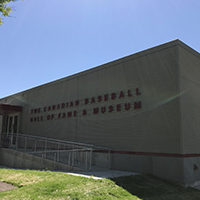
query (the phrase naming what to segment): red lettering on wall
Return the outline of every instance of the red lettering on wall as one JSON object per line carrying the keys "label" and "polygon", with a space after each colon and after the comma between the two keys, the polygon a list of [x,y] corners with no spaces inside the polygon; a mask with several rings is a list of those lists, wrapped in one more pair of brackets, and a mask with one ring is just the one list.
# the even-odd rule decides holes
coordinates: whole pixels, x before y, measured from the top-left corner
{"label": "red lettering on wall", "polygon": [[137,101],[139,102],[134,102],[134,109],[141,109],[141,101]]}
{"label": "red lettering on wall", "polygon": [[121,111],[121,104],[117,104],[116,109],[118,112]]}
{"label": "red lettering on wall", "polygon": [[104,97],[104,101],[108,101],[108,94],[105,94]]}
{"label": "red lettering on wall", "polygon": [[79,104],[79,100],[76,100],[75,102],[75,106],[78,106]]}
{"label": "red lettering on wall", "polygon": [[85,98],[85,104],[88,104],[89,103],[89,99],[87,98]]}
{"label": "red lettering on wall", "polygon": [[62,118],[65,118],[66,116],[66,115],[63,111]]}
{"label": "red lettering on wall", "polygon": [[121,91],[119,97],[120,98],[124,98],[124,93],[125,92]]}
{"label": "red lettering on wall", "polygon": [[116,93],[111,93],[111,98],[113,101],[116,97]]}
{"label": "red lettering on wall", "polygon": [[[86,98],[82,101],[85,101],[83,102],[79,100],[70,101],[65,103],[51,105],[51,106],[48,105],[42,108],[34,108],[30,110],[31,114],[35,114],[49,111],[56,110],[62,108],[62,109],[70,107],[77,106],[78,106],[80,102],[82,104],[95,103],[99,102],[106,101],[114,100],[119,98],[120,99],[126,97],[131,97],[135,95],[139,95],[143,94],[139,91],[139,88],[135,88],[135,92],[134,92],[130,89],[129,89],[124,92],[124,91],[108,93],[103,95],[100,95],[96,97]],[[93,114],[96,114],[110,112],[110,113],[116,110],[118,112],[122,110],[122,108],[128,111],[129,110],[133,107],[133,109],[141,109],[142,105],[141,106],[141,101],[135,101],[132,106],[131,104],[133,103],[124,103],[123,105],[121,101],[120,104],[107,106],[104,106],[93,108]],[[72,117],[72,116],[77,117],[78,113],[75,109],[75,111],[64,112],[58,113],[55,115],[59,118]],[[55,118],[54,114],[48,114],[50,115],[42,116],[38,116],[30,118],[30,122],[39,121],[43,121],[43,119],[45,119],[50,120]],[[87,115],[87,112],[85,108],[82,112],[83,116]]]}
{"label": "red lettering on wall", "polygon": [[98,114],[99,109],[97,108],[99,107],[93,109],[93,114]]}
{"label": "red lettering on wall", "polygon": [[61,116],[61,113],[58,114],[58,120]]}
{"label": "red lettering on wall", "polygon": [[125,103],[125,109],[128,110],[130,109],[131,105],[130,103]]}
{"label": "red lettering on wall", "polygon": [[87,112],[84,108],[83,113],[84,117],[87,113]]}
{"label": "red lettering on wall", "polygon": [[93,97],[92,96],[91,103],[95,103],[95,98]]}
{"label": "red lettering on wall", "polygon": [[72,116],[72,112],[70,112],[72,111],[68,112],[67,116],[70,117]]}
{"label": "red lettering on wall", "polygon": [[103,107],[101,107],[101,113],[105,113],[106,109],[105,106]]}
{"label": "red lettering on wall", "polygon": [[109,111],[110,113],[113,112],[113,106],[111,106],[113,105],[109,106]]}
{"label": "red lettering on wall", "polygon": [[102,100],[102,96],[99,95],[98,98],[98,102],[101,102]]}
{"label": "red lettering on wall", "polygon": [[139,93],[139,88],[136,88],[136,95],[141,95],[140,91]]}
{"label": "red lettering on wall", "polygon": [[65,108],[65,103],[62,103],[61,106],[62,109]]}
{"label": "red lettering on wall", "polygon": [[131,97],[132,95],[130,90],[128,90],[128,97]]}
{"label": "red lettering on wall", "polygon": [[73,102],[71,100],[70,105],[70,107],[73,107]]}

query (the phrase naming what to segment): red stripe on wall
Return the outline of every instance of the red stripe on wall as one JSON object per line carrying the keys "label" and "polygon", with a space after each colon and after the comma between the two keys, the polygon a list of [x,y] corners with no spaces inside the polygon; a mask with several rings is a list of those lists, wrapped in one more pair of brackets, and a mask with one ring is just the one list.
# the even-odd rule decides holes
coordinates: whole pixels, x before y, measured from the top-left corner
{"label": "red stripe on wall", "polygon": [[[146,152],[138,152],[122,151],[112,151],[111,149],[110,153],[115,154],[119,154],[134,155],[150,156],[154,156],[169,157],[178,157],[182,158],[195,157],[200,157],[200,154],[178,154],[166,153],[162,153]],[[100,150],[96,151],[96,149],[94,152],[106,153],[109,151],[103,150],[102,151]]]}

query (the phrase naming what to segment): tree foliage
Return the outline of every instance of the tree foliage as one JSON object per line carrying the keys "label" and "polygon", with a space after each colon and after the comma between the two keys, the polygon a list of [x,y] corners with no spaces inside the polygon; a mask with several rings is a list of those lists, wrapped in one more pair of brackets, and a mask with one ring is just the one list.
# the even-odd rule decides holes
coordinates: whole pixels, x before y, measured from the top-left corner
{"label": "tree foliage", "polygon": [[[0,0],[0,13],[1,13],[3,17],[9,16],[9,15],[12,11],[11,7],[7,5],[8,3],[18,1],[16,0]],[[0,17],[0,25],[2,25],[3,24],[2,19],[2,17]]]}

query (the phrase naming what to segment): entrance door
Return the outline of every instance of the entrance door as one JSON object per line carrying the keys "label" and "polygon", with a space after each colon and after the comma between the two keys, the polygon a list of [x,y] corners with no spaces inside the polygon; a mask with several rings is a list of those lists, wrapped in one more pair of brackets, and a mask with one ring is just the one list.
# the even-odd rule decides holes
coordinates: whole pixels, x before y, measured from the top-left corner
{"label": "entrance door", "polygon": [[7,133],[10,133],[11,135],[11,145],[15,145],[16,141],[16,135],[15,137],[14,133],[18,133],[18,126],[19,122],[17,121],[19,121],[19,117],[18,114],[11,114],[13,115],[8,115],[7,118]]}
{"label": "entrance door", "polygon": [[0,148],[2,144],[1,138],[2,140],[2,129],[3,121],[3,117],[4,116],[0,115]]}

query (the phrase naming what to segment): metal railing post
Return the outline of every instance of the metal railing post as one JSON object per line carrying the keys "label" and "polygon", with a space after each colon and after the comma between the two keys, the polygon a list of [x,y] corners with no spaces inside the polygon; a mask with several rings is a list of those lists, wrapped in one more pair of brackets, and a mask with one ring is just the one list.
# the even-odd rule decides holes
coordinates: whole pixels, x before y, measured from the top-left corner
{"label": "metal railing post", "polygon": [[[72,166],[74,166],[74,151],[72,151]],[[74,149],[73,148],[73,150],[74,150]]]}
{"label": "metal railing post", "polygon": [[85,168],[86,172],[87,170],[87,149],[85,152],[85,158],[86,156],[85,161],[85,166],[86,164]]}
{"label": "metal railing post", "polygon": [[68,170],[71,170],[69,169],[70,165],[70,150],[68,153]]}
{"label": "metal railing post", "polygon": [[24,149],[26,153],[27,151],[27,137],[25,137],[25,149]]}
{"label": "metal railing post", "polygon": [[46,159],[46,155],[47,145],[47,140],[45,140],[45,157]]}
{"label": "metal railing post", "polygon": [[38,140],[35,139],[34,152],[36,151],[36,141]]}
{"label": "metal railing post", "polygon": [[10,144],[9,147],[10,145],[10,149],[13,143],[13,133],[11,133],[10,136]]}
{"label": "metal railing post", "polygon": [[110,169],[110,164],[111,160],[110,155],[110,149],[108,152],[108,169]]}
{"label": "metal railing post", "polygon": [[57,161],[59,161],[59,142],[58,144],[58,148],[57,157]]}
{"label": "metal railing post", "polygon": [[92,169],[92,150],[90,150],[90,172]]}
{"label": "metal railing post", "polygon": [[54,153],[54,162],[56,162],[56,153]]}
{"label": "metal railing post", "polygon": [[18,132],[16,135],[16,151],[18,147]]}

